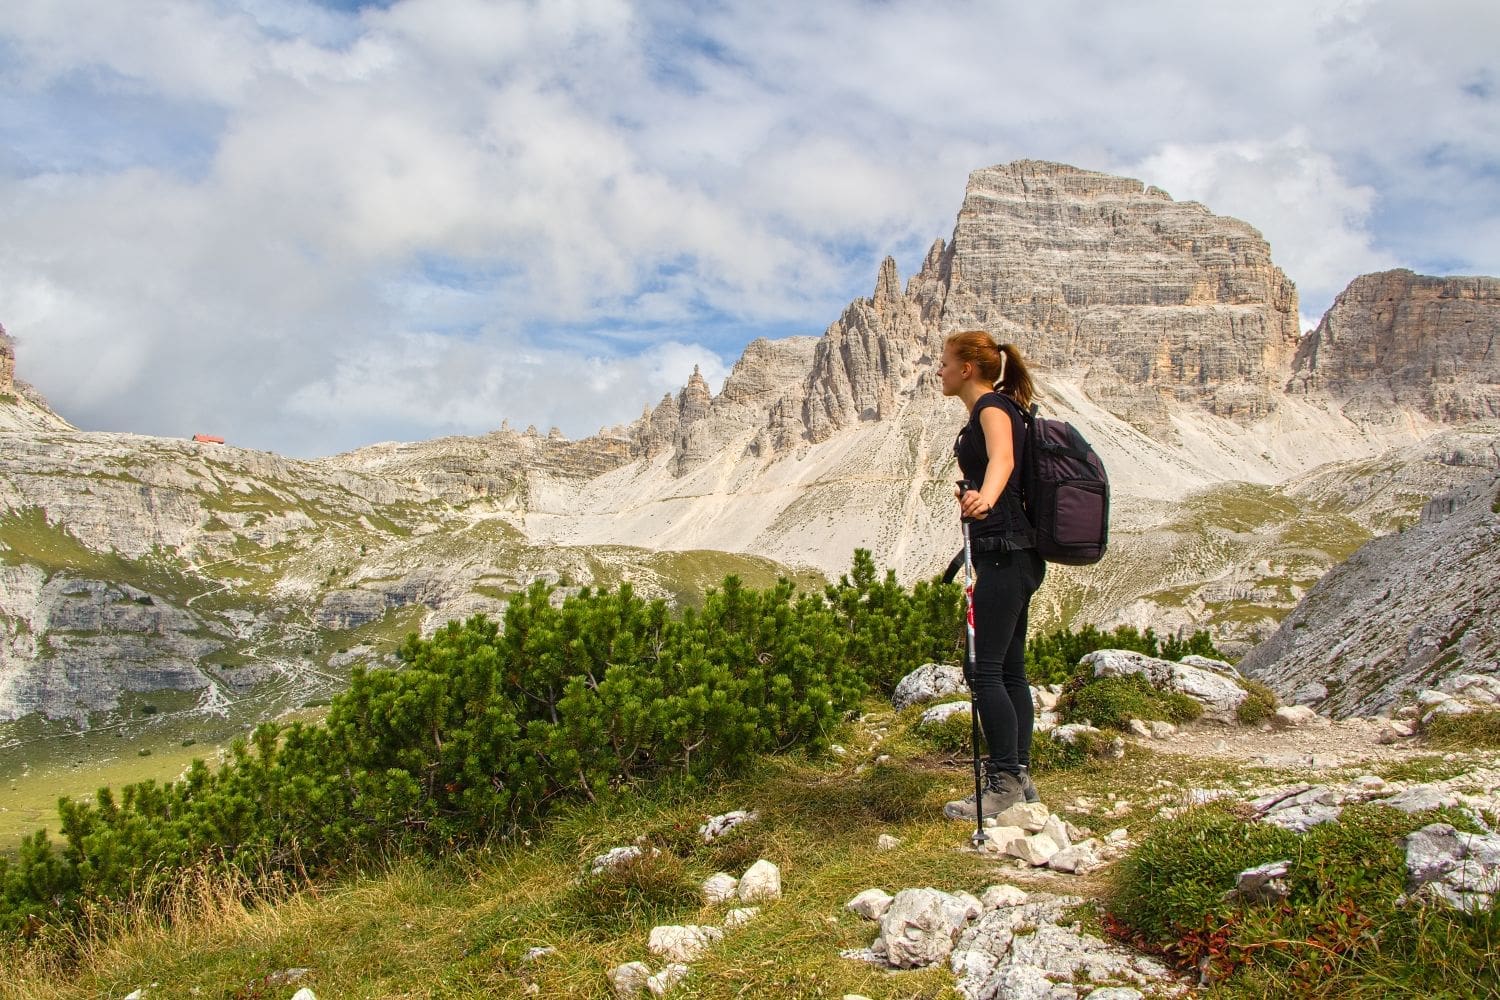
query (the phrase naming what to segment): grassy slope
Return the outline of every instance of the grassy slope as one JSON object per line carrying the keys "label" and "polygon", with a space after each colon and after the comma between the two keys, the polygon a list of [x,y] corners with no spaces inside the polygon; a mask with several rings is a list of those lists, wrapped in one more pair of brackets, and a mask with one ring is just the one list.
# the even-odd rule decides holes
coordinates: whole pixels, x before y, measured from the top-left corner
{"label": "grassy slope", "polygon": [[[543,996],[608,997],[607,968],[632,959],[662,964],[645,950],[648,931],[657,923],[719,923],[728,907],[639,903],[620,912],[598,904],[605,886],[578,883],[590,857],[645,835],[669,860],[654,876],[657,888],[696,883],[716,870],[741,871],[761,855],[781,866],[785,896],[693,965],[692,979],[675,995],[712,998],[771,996],[954,997],[947,968],[891,974],[839,957],[839,950],[869,946],[876,928],[843,909],[845,901],[866,888],[934,887],[975,892],[1000,881],[1097,898],[1107,875],[1083,877],[1025,872],[963,852],[968,828],[938,819],[941,802],[964,791],[968,772],[907,736],[910,710],[878,744],[876,734],[891,723],[891,712],[872,702],[865,721],[842,734],[850,752],[821,760],[767,760],[740,779],[712,788],[658,787],[557,814],[531,838],[435,862],[397,860],[386,870],[300,891],[271,906],[244,908],[222,888],[189,880],[174,924],[142,920],[87,951],[78,967],[58,968],[13,955],[0,972],[0,996],[44,1000],[122,995],[153,982],[161,985],[147,995],[251,998],[288,996],[296,987],[273,981],[278,972],[296,967],[313,970],[303,982],[324,997],[523,997],[533,983]],[[1275,779],[1267,770],[1134,748],[1126,759],[1039,778],[1044,797],[1062,815],[1101,834],[1124,824],[1136,838],[1148,830],[1158,806],[1183,803],[1186,788],[1247,786]],[[706,816],[737,808],[756,808],[762,818],[713,846],[701,845],[695,831]],[[1118,818],[1096,818],[1068,810],[1080,794],[1102,802],[1130,798]],[[1390,768],[1392,778],[1452,772],[1453,762],[1435,757]],[[879,752],[897,757],[895,773],[866,767]],[[903,839],[893,852],[874,851],[877,835],[889,832]],[[558,950],[538,962],[525,962],[526,950],[545,945]],[[1084,925],[1097,930],[1096,918],[1085,910]]]}

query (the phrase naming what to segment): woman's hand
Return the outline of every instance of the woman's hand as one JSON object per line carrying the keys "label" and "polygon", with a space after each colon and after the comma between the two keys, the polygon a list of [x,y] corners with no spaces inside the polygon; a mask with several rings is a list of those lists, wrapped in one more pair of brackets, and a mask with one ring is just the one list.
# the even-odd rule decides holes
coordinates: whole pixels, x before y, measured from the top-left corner
{"label": "woman's hand", "polygon": [[994,507],[983,498],[979,491],[970,490],[964,492],[959,496],[959,500],[962,516],[966,518],[984,520]]}

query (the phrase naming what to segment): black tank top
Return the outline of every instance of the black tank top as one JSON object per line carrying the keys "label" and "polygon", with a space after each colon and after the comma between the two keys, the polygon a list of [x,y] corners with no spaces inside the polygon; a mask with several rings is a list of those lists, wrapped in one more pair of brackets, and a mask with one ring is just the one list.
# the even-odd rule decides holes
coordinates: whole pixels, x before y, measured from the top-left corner
{"label": "black tank top", "polygon": [[1024,424],[1019,408],[1008,396],[992,391],[981,396],[975,403],[968,422],[959,431],[954,444],[954,453],[964,478],[974,484],[976,489],[983,483],[989,460],[983,428],[980,421],[982,410],[997,406],[1005,411],[1011,426],[1014,461],[1013,469],[997,504],[987,517],[970,523],[970,536],[973,541],[985,540],[987,548],[1020,549],[1034,547],[1034,534],[1024,511],[1021,494],[1021,466],[1024,444]]}

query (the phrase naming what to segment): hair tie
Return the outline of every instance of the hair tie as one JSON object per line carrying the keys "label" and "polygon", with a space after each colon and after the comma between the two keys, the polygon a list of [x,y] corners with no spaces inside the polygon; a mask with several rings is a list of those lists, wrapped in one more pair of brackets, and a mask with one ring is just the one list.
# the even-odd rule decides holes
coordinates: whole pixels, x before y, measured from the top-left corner
{"label": "hair tie", "polygon": [[1006,364],[1006,353],[1003,347],[999,347],[999,351],[1001,362],[996,384],[998,385],[1003,384]]}

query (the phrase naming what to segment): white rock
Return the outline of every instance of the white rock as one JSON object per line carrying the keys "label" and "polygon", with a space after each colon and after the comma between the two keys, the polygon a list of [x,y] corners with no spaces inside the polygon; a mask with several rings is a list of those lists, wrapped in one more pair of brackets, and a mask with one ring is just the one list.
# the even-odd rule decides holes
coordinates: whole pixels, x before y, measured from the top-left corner
{"label": "white rock", "polygon": [[888,851],[896,849],[901,845],[902,841],[898,838],[888,834],[881,834],[877,841],[876,849],[880,851]]}
{"label": "white rock", "polygon": [[291,1000],[317,1000],[316,994],[309,988],[303,987],[293,994]]}
{"label": "white rock", "polygon": [[676,962],[690,962],[695,960],[714,943],[722,939],[723,933],[719,928],[699,925],[663,925],[651,929],[647,947],[651,953]]}
{"label": "white rock", "polygon": [[984,832],[985,841],[982,849],[995,853],[1006,853],[1012,843],[1025,837],[1027,832],[1019,826],[987,826]]}
{"label": "white rock", "polygon": [[894,897],[879,888],[872,888],[864,891],[855,896],[846,904],[846,908],[870,920],[880,920],[891,905]]}
{"label": "white rock", "polygon": [[1143,1000],[1143,994],[1138,990],[1131,987],[1101,987],[1082,995],[1083,1000]]}
{"label": "white rock", "polygon": [[1320,717],[1314,710],[1304,705],[1289,705],[1277,708],[1271,717],[1274,724],[1283,728],[1297,728],[1315,723]]}
{"label": "white rock", "polygon": [[[1237,722],[1236,711],[1249,694],[1234,677],[1234,673],[1228,673],[1217,662],[1194,657],[1180,662],[1165,660],[1126,650],[1099,650],[1082,657],[1080,665],[1091,669],[1094,676],[1099,678],[1127,676],[1131,674],[1143,674],[1156,688],[1188,695],[1203,705],[1205,718],[1231,724]],[[1214,669],[1196,664],[1215,663]]]}
{"label": "white rock", "polygon": [[[632,845],[614,848],[603,854],[595,856],[591,862],[591,874],[597,875],[608,869],[612,869],[631,862],[642,856],[645,851],[639,846]],[[656,856],[660,852],[653,848],[652,855]]]}
{"label": "white rock", "polygon": [[1177,728],[1174,724],[1164,721],[1154,720],[1148,723],[1152,737],[1161,740],[1169,739],[1177,733]]}
{"label": "white rock", "polygon": [[1500,705],[1500,677],[1467,673],[1453,676],[1443,682],[1443,689],[1471,701],[1491,706]]}
{"label": "white rock", "polygon": [[1011,843],[1007,848],[1006,853],[1028,863],[1034,867],[1043,866],[1062,849],[1045,833],[1038,833]]}
{"label": "white rock", "polygon": [[1026,803],[1022,802],[1010,807],[1000,812],[996,817],[996,826],[1017,826],[1029,832],[1037,832],[1043,829],[1050,815],[1050,811],[1044,803]]}
{"label": "white rock", "polygon": [[646,985],[650,992],[656,996],[663,996],[688,976],[689,970],[686,965],[673,963],[667,966],[658,973],[648,978]]}
{"label": "white rock", "polygon": [[922,889],[904,889],[898,893],[882,918],[880,936],[872,950],[883,955],[888,964],[897,968],[924,967],[944,960],[952,950],[954,942],[967,920],[968,904],[949,894],[929,887]]}
{"label": "white rock", "polygon": [[979,899],[972,894],[965,891],[960,890],[952,894],[958,900],[966,905],[966,919],[971,920],[978,917],[983,913],[985,908]]}
{"label": "white rock", "polygon": [[1092,839],[1088,839],[1060,851],[1049,860],[1047,867],[1059,871],[1078,874],[1083,874],[1097,867],[1101,863],[1097,852],[1098,842]]}
{"label": "white rock", "polygon": [[723,836],[742,824],[756,821],[759,817],[756,811],[737,810],[712,817],[701,826],[698,831],[705,843],[710,843]]}
{"label": "white rock", "polygon": [[616,966],[606,974],[617,997],[627,998],[639,996],[647,987],[647,983],[652,974],[648,966],[644,962],[635,961]]}
{"label": "white rock", "polygon": [[1059,699],[1059,693],[1048,688],[1032,686],[1031,691],[1035,712],[1048,712],[1057,710]]}
{"label": "white rock", "polygon": [[1105,835],[1105,842],[1112,845],[1120,845],[1128,842],[1128,830],[1125,828],[1116,828]]}
{"label": "white rock", "polygon": [[723,926],[725,930],[736,929],[747,924],[756,918],[760,912],[760,907],[744,907],[731,909],[725,916]]}
{"label": "white rock", "polygon": [[892,696],[892,705],[899,710],[918,704],[928,703],[953,694],[969,695],[960,667],[945,664],[929,663],[908,674],[898,682]]}
{"label": "white rock", "polygon": [[705,903],[714,904],[726,901],[735,897],[738,884],[738,879],[731,874],[724,872],[718,872],[706,879],[702,887],[702,892]]}
{"label": "white rock", "polygon": [[1028,898],[1028,894],[1017,887],[1009,884],[1001,884],[988,887],[981,896],[981,903],[986,910],[996,909],[1002,907],[1019,905],[1025,903]]}
{"label": "white rock", "polygon": [[523,961],[530,963],[538,961],[543,958],[556,953],[555,947],[545,946],[543,947],[534,947],[528,950],[523,956]]}
{"label": "white rock", "polygon": [[1079,723],[1071,723],[1056,727],[1051,734],[1055,740],[1071,745],[1077,742],[1079,738],[1088,735],[1097,735],[1101,733],[1099,729],[1090,725],[1086,725]]}
{"label": "white rock", "polygon": [[780,870],[776,865],[764,859],[760,859],[747,870],[740,880],[737,891],[740,899],[746,902],[753,902],[775,900],[781,898],[782,891]]}
{"label": "white rock", "polygon": [[968,702],[949,702],[930,707],[924,711],[919,720],[919,725],[924,726],[937,725],[947,721],[951,716],[960,715],[968,716],[971,710]]}
{"label": "white rock", "polygon": [[1152,734],[1150,728],[1145,721],[1133,718],[1128,721],[1129,731],[1134,735],[1144,738],[1150,738]]}
{"label": "white rock", "polygon": [[1060,850],[1065,850],[1071,846],[1072,842],[1067,829],[1067,825],[1059,816],[1049,816],[1041,831],[1053,840]]}

